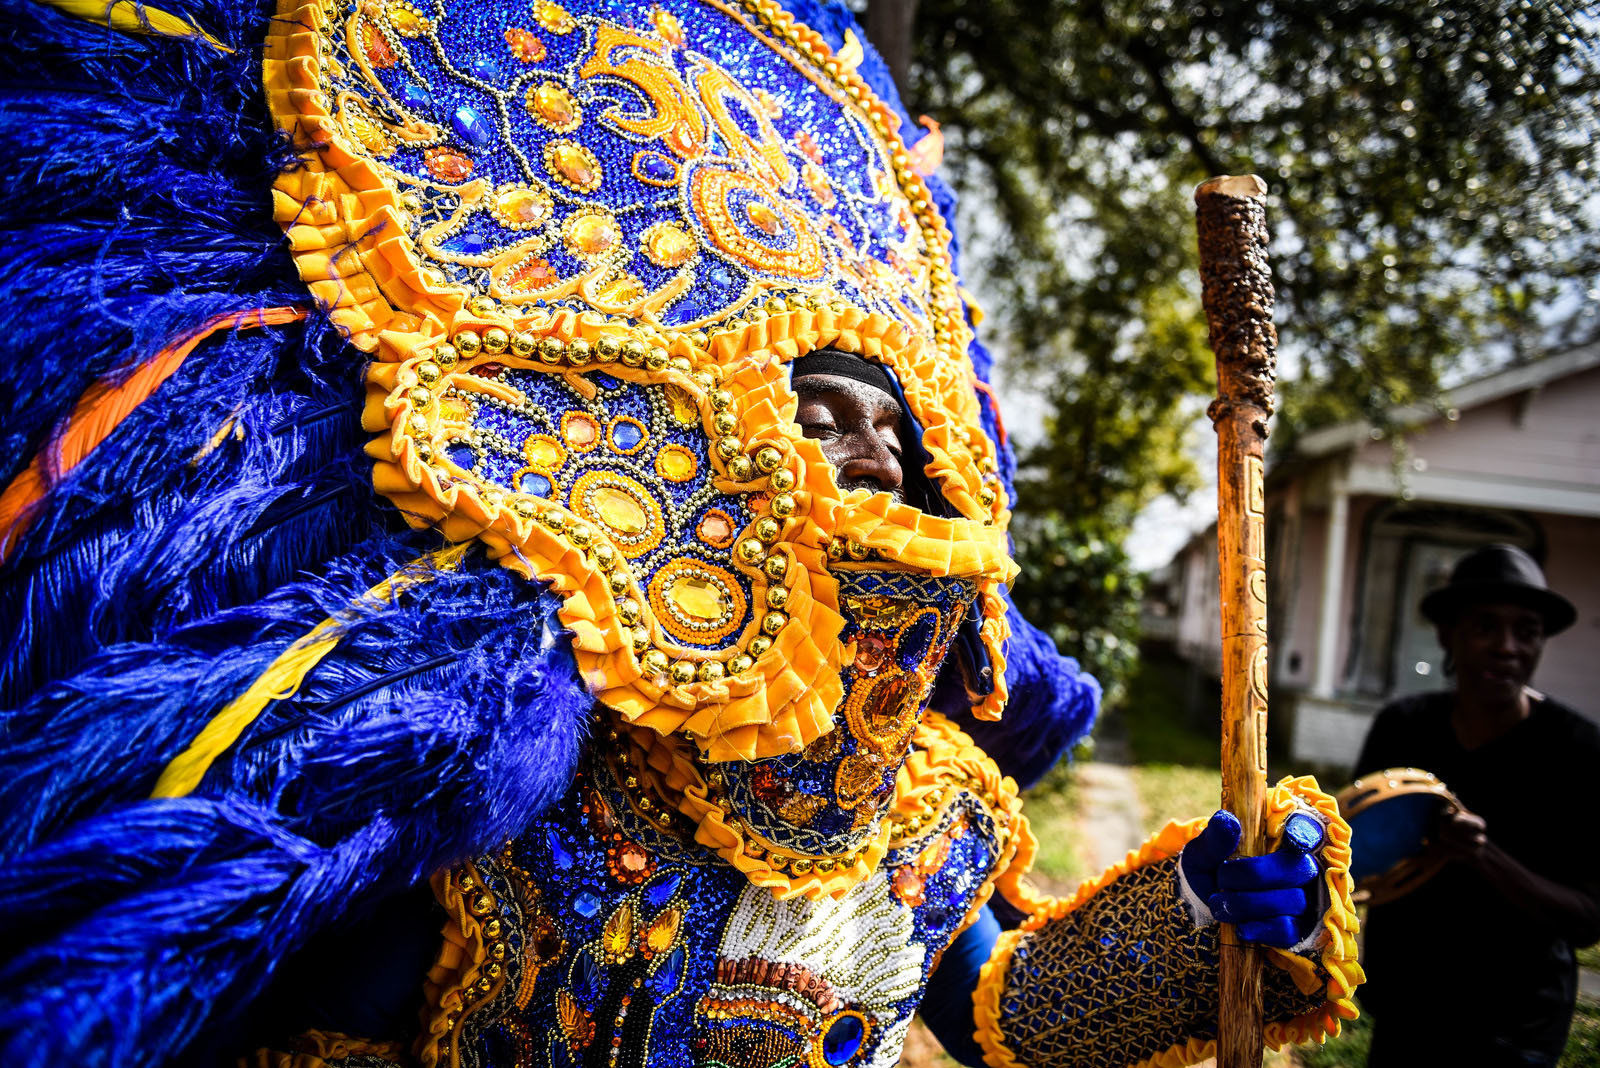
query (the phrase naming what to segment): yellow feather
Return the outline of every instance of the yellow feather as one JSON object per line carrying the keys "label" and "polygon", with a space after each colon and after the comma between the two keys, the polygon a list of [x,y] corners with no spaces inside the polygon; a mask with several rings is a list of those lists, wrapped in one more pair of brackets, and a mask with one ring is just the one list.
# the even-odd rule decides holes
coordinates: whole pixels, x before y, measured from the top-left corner
{"label": "yellow feather", "polygon": [[[292,696],[312,669],[337,645],[341,635],[323,636],[343,623],[339,617],[329,617],[294,642],[243,692],[207,723],[189,746],[164,768],[151,794],[151,799],[184,797],[192,792],[221,753],[230,747],[271,702]],[[385,600],[412,586],[430,581],[436,571],[451,571],[460,563],[471,543],[463,543],[422,557],[368,590],[359,601],[373,603]]]}
{"label": "yellow feather", "polygon": [[200,37],[220,51],[227,53],[234,52],[208,33],[184,19],[165,11],[128,0],[37,0],[67,14],[126,33],[151,34],[176,37]]}

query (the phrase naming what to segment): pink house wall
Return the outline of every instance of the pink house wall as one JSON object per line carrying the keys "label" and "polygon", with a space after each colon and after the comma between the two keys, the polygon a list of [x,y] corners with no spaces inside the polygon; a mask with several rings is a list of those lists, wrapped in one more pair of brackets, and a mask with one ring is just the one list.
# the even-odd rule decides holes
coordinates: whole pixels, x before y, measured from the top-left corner
{"label": "pink house wall", "polygon": [[1540,514],[1547,540],[1548,551],[1546,573],[1549,586],[1573,602],[1580,613],[1571,629],[1549,640],[1534,680],[1534,686],[1594,717],[1600,718],[1600,520]]}

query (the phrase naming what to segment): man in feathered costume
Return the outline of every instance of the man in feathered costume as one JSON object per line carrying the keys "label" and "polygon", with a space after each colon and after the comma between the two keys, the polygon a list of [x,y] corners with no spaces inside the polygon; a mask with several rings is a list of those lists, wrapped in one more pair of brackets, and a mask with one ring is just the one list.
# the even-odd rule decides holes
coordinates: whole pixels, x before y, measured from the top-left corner
{"label": "man in feathered costume", "polygon": [[286,0],[275,7],[14,1],[5,18],[6,479],[0,505],[4,606],[0,1030],[8,1064],[507,1065],[891,1066],[918,1005],[958,1060],[1002,1066],[1187,1064],[1212,1048],[1219,918],[1270,946],[1268,1042],[1317,1038],[1354,1011],[1346,829],[1307,781],[1281,783],[1269,796],[1271,856],[1227,861],[1238,832],[1227,814],[1172,826],[1068,899],[1042,899],[1023,879],[1034,848],[1016,793],[1090,726],[1099,688],[1010,609],[1008,454],[955,270],[950,196],[843,8],[798,0],[663,0],[655,4],[553,0]]}

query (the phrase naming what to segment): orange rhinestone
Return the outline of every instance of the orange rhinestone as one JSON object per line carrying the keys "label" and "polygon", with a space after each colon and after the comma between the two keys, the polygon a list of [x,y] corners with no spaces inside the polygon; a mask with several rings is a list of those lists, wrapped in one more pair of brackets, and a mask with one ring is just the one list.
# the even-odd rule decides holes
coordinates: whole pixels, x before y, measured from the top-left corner
{"label": "orange rhinestone", "polygon": [[525,29],[508,26],[503,33],[507,44],[516,58],[521,61],[531,63],[542,61],[546,56],[546,48],[540,39]]}
{"label": "orange rhinestone", "polygon": [[567,234],[570,244],[578,251],[587,255],[598,255],[610,250],[615,246],[618,237],[614,222],[610,218],[600,215],[585,215],[577,218],[568,225]]}
{"label": "orange rhinestone", "polygon": [[769,205],[762,201],[750,201],[746,207],[746,213],[751,222],[764,232],[775,237],[780,232],[781,224],[777,212]]}
{"label": "orange rhinestone", "polygon": [[516,267],[505,276],[504,284],[510,292],[529,292],[546,288],[556,283],[557,276],[546,259],[540,258],[532,258]]}
{"label": "orange rhinestone", "polygon": [[451,149],[443,147],[432,147],[425,152],[425,165],[434,178],[442,182],[453,183],[463,182],[470,177],[474,165],[471,159]]}

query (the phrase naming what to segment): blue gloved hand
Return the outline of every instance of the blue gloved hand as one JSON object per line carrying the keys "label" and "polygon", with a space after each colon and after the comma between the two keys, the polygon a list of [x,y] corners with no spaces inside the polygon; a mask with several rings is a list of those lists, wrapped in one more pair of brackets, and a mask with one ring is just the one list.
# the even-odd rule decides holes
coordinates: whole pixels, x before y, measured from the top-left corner
{"label": "blue gloved hand", "polygon": [[1189,892],[1206,906],[1216,920],[1235,924],[1245,940],[1289,949],[1309,936],[1319,922],[1322,900],[1319,881],[1320,866],[1314,854],[1322,846],[1325,834],[1318,820],[1301,812],[1288,816],[1279,848],[1266,856],[1229,858],[1238,846],[1241,830],[1238,820],[1228,811],[1217,811],[1200,834],[1183,849],[1179,863]]}

